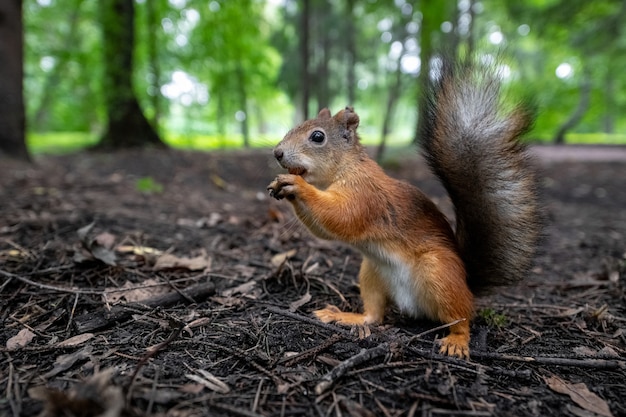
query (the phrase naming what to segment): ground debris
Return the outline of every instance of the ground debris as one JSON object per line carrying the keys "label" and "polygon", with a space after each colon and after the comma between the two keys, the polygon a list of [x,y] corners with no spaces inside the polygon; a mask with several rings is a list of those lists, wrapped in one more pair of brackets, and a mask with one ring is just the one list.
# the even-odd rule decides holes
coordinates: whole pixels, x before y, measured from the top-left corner
{"label": "ground debris", "polygon": [[[547,219],[544,244],[528,281],[480,301],[472,329],[472,358],[466,361],[439,355],[435,339],[447,333],[440,323],[412,320],[391,310],[384,325],[351,328],[318,322],[310,312],[331,303],[349,311],[361,308],[356,281],[360,256],[347,247],[314,239],[295,220],[288,207],[258,196],[275,175],[270,151],[248,151],[208,154],[153,150],[132,150],[113,155],[88,154],[41,158],[36,166],[0,167],[0,331],[0,390],[7,398],[0,402],[0,415],[58,415],[59,407],[85,405],[92,415],[165,416],[341,416],[436,416],[440,415],[497,416],[626,415],[626,331],[626,256],[623,242],[626,235],[626,162],[590,162],[543,157],[541,182]],[[446,213],[453,213],[443,190],[420,161],[402,159],[391,174],[415,183],[438,202]],[[137,178],[151,178],[165,188],[162,193],[144,193],[136,188]]]}

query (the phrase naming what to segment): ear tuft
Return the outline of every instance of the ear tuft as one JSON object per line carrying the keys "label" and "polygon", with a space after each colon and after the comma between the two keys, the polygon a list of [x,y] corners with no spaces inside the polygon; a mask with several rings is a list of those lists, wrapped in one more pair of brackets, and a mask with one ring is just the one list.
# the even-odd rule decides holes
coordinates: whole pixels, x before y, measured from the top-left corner
{"label": "ear tuft", "polygon": [[354,111],[353,107],[347,106],[335,115],[335,119],[346,126],[349,131],[356,131],[360,120],[358,115]]}
{"label": "ear tuft", "polygon": [[324,108],[320,110],[317,117],[320,119],[328,119],[331,117],[331,113],[329,109],[328,108]]}

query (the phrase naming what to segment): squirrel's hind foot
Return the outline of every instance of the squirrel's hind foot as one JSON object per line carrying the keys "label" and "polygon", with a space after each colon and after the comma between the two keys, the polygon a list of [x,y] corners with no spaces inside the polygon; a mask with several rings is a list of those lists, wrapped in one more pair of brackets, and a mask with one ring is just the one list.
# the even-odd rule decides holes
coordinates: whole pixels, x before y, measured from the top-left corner
{"label": "squirrel's hind foot", "polygon": [[469,360],[470,356],[469,351],[469,339],[466,335],[460,334],[451,334],[439,341],[440,346],[440,353],[445,355],[459,357],[457,358],[465,359]]}

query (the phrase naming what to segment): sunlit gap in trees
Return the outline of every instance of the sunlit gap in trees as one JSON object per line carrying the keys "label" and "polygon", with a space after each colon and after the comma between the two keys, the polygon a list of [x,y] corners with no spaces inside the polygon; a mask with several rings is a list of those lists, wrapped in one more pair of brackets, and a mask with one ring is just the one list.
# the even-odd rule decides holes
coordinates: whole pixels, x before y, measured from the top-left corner
{"label": "sunlit gap in trees", "polygon": [[54,67],[56,63],[56,58],[52,56],[45,56],[40,59],[40,67],[44,72],[48,72],[52,70]]}
{"label": "sunlit gap in trees", "polygon": [[480,2],[473,3],[469,0],[459,0],[457,4],[458,12],[459,10],[458,20],[455,26],[454,22],[446,21],[442,23],[440,28],[443,33],[450,33],[455,27],[459,35],[464,38],[470,35],[472,20],[472,13],[478,15],[484,12],[484,5]]}
{"label": "sunlit gap in trees", "polygon": [[[415,37],[419,30],[420,26],[418,22],[414,21],[409,21],[404,28],[406,34],[406,38],[399,40],[394,40],[394,35],[392,34],[393,20],[390,18],[384,18],[377,23],[377,28],[381,33],[380,39],[384,43],[390,44],[389,51],[386,57],[381,57],[380,65],[388,71],[393,72],[399,69],[403,73],[417,76],[419,73],[421,62],[419,57],[420,51],[419,45]],[[404,16],[411,16],[413,13],[413,7],[408,3],[400,1],[395,1]],[[367,88],[368,81],[362,79],[357,84],[358,88],[363,89]],[[416,11],[416,17],[421,21],[421,13]]]}
{"label": "sunlit gap in trees", "polygon": [[[180,69],[177,69],[172,72],[170,81],[163,85],[160,90],[161,94],[171,101],[186,107],[190,106],[195,103],[202,105],[206,105],[209,101],[210,97],[209,90],[207,85],[198,81],[195,77]],[[180,18],[176,23],[169,18],[162,18],[161,25],[165,33],[169,34],[174,36],[174,41],[178,47],[184,47],[188,45],[190,32],[200,23],[201,15],[196,9],[187,8],[187,0],[169,0],[169,4],[175,8],[181,10]],[[209,3],[208,7],[211,12],[218,12],[220,7],[218,2],[213,1]],[[147,0],[138,0],[138,2],[144,2]],[[149,91],[152,96],[155,93]]]}
{"label": "sunlit gap in trees", "polygon": [[565,62],[558,65],[558,66],[555,71],[556,76],[560,79],[567,79],[571,78],[574,74],[574,70],[572,66],[569,63]]}
{"label": "sunlit gap in trees", "polygon": [[185,8],[186,4],[186,0],[170,0],[171,5],[181,10],[181,19],[177,20],[176,24],[169,18],[163,18],[161,21],[161,25],[166,34],[175,35],[174,39],[177,46],[181,47],[185,47],[188,43],[190,32],[196,27],[200,20],[201,15],[198,11],[192,8]]}
{"label": "sunlit gap in trees", "polygon": [[171,76],[171,81],[165,84],[161,88],[161,92],[166,98],[179,103],[184,106],[189,106],[195,103],[202,105],[208,104],[210,96],[208,88],[205,84],[199,82],[196,78],[181,70],[175,70]]}

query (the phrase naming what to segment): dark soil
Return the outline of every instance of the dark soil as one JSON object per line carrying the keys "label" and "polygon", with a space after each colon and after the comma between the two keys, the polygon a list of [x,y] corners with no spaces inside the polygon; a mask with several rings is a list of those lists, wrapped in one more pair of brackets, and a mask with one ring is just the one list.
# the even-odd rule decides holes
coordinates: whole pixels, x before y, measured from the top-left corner
{"label": "dark soil", "polygon": [[[626,416],[626,148],[562,148],[536,147],[546,214],[545,239],[534,269],[525,282],[478,301],[478,316],[472,325],[471,362],[439,356],[433,340],[446,334],[444,330],[428,332],[440,323],[410,320],[391,311],[384,325],[355,330],[316,322],[310,312],[331,303],[354,312],[360,308],[356,276],[361,255],[344,245],[314,239],[295,219],[286,203],[269,200],[264,189],[278,171],[267,150],[207,154],[156,150],[40,158],[34,167],[0,159],[0,353],[0,415],[106,415],[350,416]],[[450,214],[450,204],[441,188],[417,157],[395,159],[387,164],[390,174],[417,184]],[[143,288],[120,292],[134,284]]]}

